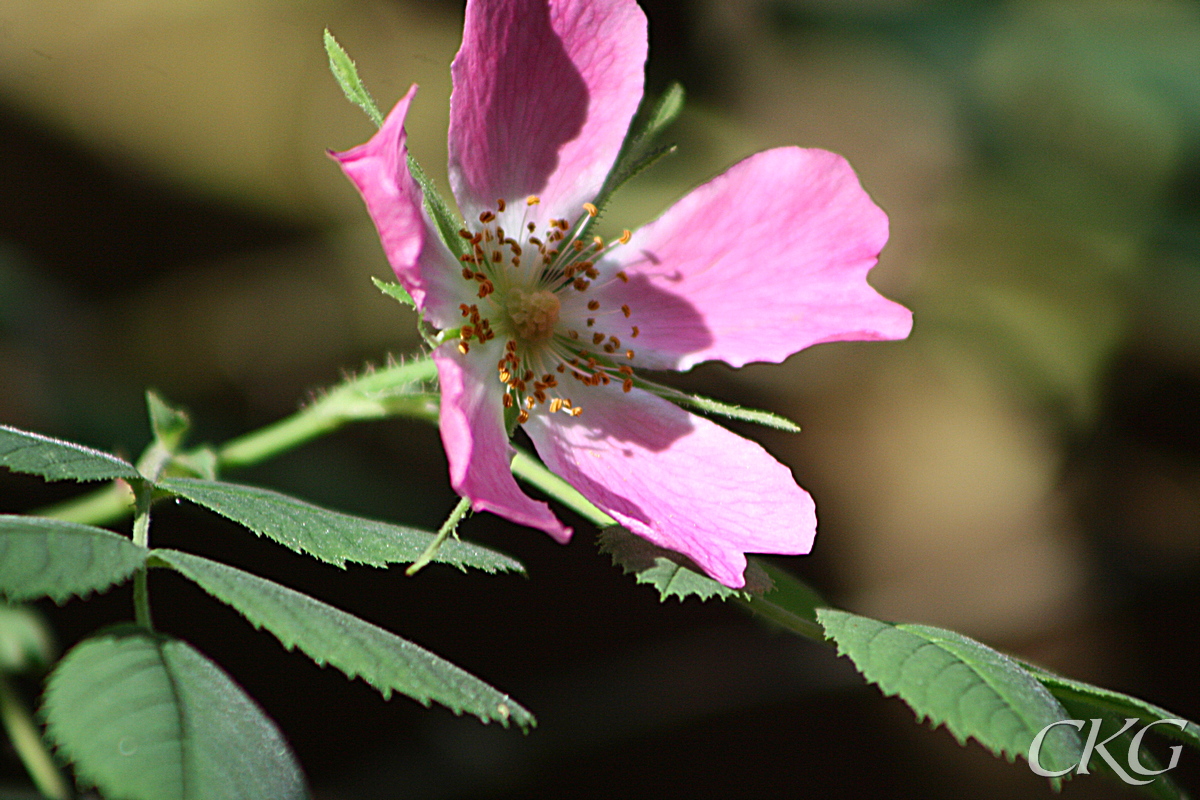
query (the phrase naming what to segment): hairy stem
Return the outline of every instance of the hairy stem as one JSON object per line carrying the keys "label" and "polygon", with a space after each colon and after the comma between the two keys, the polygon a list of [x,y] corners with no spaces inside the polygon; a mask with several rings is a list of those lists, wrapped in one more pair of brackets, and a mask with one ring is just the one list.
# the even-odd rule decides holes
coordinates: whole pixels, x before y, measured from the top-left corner
{"label": "hairy stem", "polygon": [[466,515],[470,508],[470,500],[463,496],[459,501],[421,556],[406,569],[405,574],[409,576],[413,575],[429,563],[437,553],[445,539],[455,532],[459,523]]}
{"label": "hairy stem", "polygon": [[[150,509],[152,497],[152,488],[148,483],[140,482],[135,488],[136,504],[136,512],[133,527],[133,544],[149,548]],[[144,564],[134,573],[133,596],[136,623],[147,629],[153,629],[150,611],[148,585],[148,569]]]}
{"label": "hairy stem", "polygon": [[[232,469],[262,462],[354,421],[400,416],[430,421],[437,420],[437,396],[412,390],[413,385],[427,382],[436,378],[436,367],[430,358],[423,358],[362,375],[335,387],[312,403],[289,417],[230,441],[215,449],[218,467]],[[32,512],[36,516],[50,517],[87,524],[104,525],[126,518],[135,511],[133,492],[125,482],[116,482],[85,495]],[[187,457],[199,454],[198,450],[183,454]]]}

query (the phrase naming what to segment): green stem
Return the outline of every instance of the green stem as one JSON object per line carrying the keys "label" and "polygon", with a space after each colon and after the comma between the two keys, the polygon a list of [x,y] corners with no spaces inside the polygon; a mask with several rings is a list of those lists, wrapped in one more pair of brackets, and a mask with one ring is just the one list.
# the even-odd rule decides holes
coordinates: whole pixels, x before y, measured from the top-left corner
{"label": "green stem", "polygon": [[[289,417],[226,443],[216,450],[219,467],[229,469],[248,466],[259,463],[354,421],[400,416],[430,421],[437,420],[437,396],[411,391],[412,385],[429,381],[436,377],[436,367],[431,359],[423,358],[369,373],[335,387],[311,404]],[[135,511],[134,499],[128,484],[117,482],[85,495],[31,512],[35,516],[49,517],[94,525],[110,524],[127,517]],[[196,456],[200,451],[191,451],[184,456]]]}
{"label": "green stem", "polygon": [[[153,490],[149,483],[141,482],[135,489],[137,509],[133,526],[133,543],[145,548],[149,547],[150,510]],[[147,629],[153,629],[150,611],[148,587],[148,568],[144,565],[134,573],[133,596],[136,623]]]}
{"label": "green stem", "polygon": [[571,509],[600,528],[616,525],[617,521],[595,506],[566,481],[552,472],[533,456],[518,448],[510,468],[515,475]]}
{"label": "green stem", "polygon": [[465,516],[470,509],[470,500],[464,497],[459,501],[428,546],[418,559],[406,569],[405,575],[409,576],[413,575],[429,563],[437,553],[445,539],[455,531],[459,523]]}
{"label": "green stem", "polygon": [[411,394],[406,391],[412,384],[432,380],[436,375],[436,367],[431,359],[425,358],[372,373],[336,387],[310,405],[293,415],[269,426],[228,442],[216,450],[220,467],[233,468],[258,463],[334,430],[349,422],[400,415],[436,419],[436,405],[431,406],[429,397],[423,394]]}
{"label": "green stem", "polygon": [[19,699],[15,690],[5,675],[0,674],[0,716],[9,739],[41,795],[52,800],[70,800],[72,793],[55,764],[29,711]]}
{"label": "green stem", "polygon": [[794,613],[771,601],[766,596],[752,595],[748,598],[734,597],[740,605],[754,615],[768,620],[791,632],[813,641],[832,647],[833,643],[827,640],[823,629],[818,623]]}

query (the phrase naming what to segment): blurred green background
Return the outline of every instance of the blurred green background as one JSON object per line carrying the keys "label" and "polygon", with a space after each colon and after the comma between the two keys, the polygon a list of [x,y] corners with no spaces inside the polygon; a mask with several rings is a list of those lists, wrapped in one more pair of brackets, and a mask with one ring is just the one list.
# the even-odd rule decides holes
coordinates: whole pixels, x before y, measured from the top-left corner
{"label": "blurred green background", "polygon": [[[669,137],[680,151],[622,191],[607,222],[615,230],[649,220],[692,187],[763,147],[795,143],[844,153],[892,222],[892,237],[871,282],[916,313],[908,342],[821,345],[778,366],[704,367],[678,379],[680,385],[785,413],[805,427],[796,437],[751,430],[816,497],[822,527],[813,556],[780,560],[851,610],[882,618],[946,625],[1074,676],[1131,692],[1200,719],[1200,226],[1200,3],[1192,1],[644,0],[651,35],[648,90],[683,81],[690,103]],[[320,34],[330,27],[385,110],[415,82],[422,86],[409,118],[410,148],[443,187],[450,62],[461,38],[462,0],[0,0],[0,421],[136,456],[147,440],[142,393],[148,385],[194,412],[198,440],[219,441],[281,417],[344,373],[416,348],[413,320],[369,283],[389,271],[360,199],[324,151],[358,145],[373,129],[329,76]],[[167,506],[156,517],[155,542],[217,556],[331,601],[432,649],[518,697],[542,722],[528,738],[377,694],[282,648],[185,583],[155,573],[155,621],[217,659],[265,706],[295,745],[319,798],[484,797],[1052,797],[1046,782],[917,725],[899,701],[883,699],[820,647],[772,633],[729,607],[659,601],[597,555],[586,523],[569,546],[487,516],[470,519],[462,533],[523,558],[531,578],[467,576],[435,566],[408,580],[398,570],[334,569],[293,557],[197,510]],[[433,528],[453,504],[435,430],[398,421],[358,425],[238,477],[346,510]],[[131,611],[127,589],[46,609],[64,646]],[[77,490],[0,473],[0,511],[27,511]],[[1132,797],[1121,785],[1085,779],[1066,784],[1066,798]],[[21,765],[0,749],[0,789],[21,783]],[[1194,752],[1174,774],[1200,792]]]}

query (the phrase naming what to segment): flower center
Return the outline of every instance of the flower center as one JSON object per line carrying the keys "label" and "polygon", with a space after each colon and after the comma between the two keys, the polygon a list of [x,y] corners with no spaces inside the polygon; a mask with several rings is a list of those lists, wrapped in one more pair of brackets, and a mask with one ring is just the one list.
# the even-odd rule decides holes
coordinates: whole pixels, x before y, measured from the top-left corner
{"label": "flower center", "polygon": [[[558,375],[572,378],[590,386],[608,385],[615,379],[626,393],[632,390],[634,350],[623,348],[617,333],[636,339],[640,329],[628,322],[632,313],[628,304],[606,309],[600,300],[583,298],[613,281],[629,282],[623,270],[603,276],[595,261],[610,248],[630,241],[629,230],[611,244],[596,236],[588,240],[583,236],[588,220],[599,212],[590,202],[573,225],[568,219],[551,219],[540,238],[535,223],[520,219],[516,238],[507,234],[492,210],[479,213],[480,230],[459,230],[469,252],[462,256],[462,279],[471,285],[478,302],[462,302],[459,307],[465,321],[459,330],[458,350],[465,355],[470,354],[472,341],[483,345],[499,335],[508,339],[497,367],[499,380],[505,385],[504,406],[518,409],[518,422],[525,423],[531,411],[544,403],[550,413],[561,411],[577,417],[583,411],[559,390]],[[525,201],[526,209],[538,204],[540,200],[532,196]],[[495,209],[504,216],[507,204],[501,199]],[[519,221],[510,212],[508,222]]]}
{"label": "flower center", "polygon": [[506,309],[514,330],[519,338],[531,343],[541,342],[551,337],[558,322],[561,303],[556,294],[547,290],[527,292],[515,287],[508,293]]}

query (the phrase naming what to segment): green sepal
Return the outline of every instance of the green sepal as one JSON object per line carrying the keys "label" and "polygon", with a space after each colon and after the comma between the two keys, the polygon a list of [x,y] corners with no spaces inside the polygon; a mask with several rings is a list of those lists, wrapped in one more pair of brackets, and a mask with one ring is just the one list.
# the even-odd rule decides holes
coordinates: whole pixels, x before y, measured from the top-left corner
{"label": "green sepal", "polygon": [[375,286],[384,294],[406,306],[415,309],[416,305],[414,300],[404,287],[398,283],[383,281],[372,276],[371,279]]}
{"label": "green sepal", "polygon": [[328,56],[330,69],[348,99],[360,107],[370,117],[377,127],[382,127],[384,119],[373,99],[359,77],[355,64],[328,29],[324,30],[324,45]]}
{"label": "green sepal", "polygon": [[84,597],[93,592],[101,592],[128,579],[144,563],[148,551],[125,537],[104,529],[62,520],[16,515],[0,515],[0,596],[15,601],[48,597],[61,604],[72,596]]}
{"label": "green sepal", "polygon": [[635,378],[635,385],[685,408],[691,408],[706,414],[720,416],[741,421],[750,422],[783,431],[797,433],[801,430],[800,426],[788,419],[772,412],[725,403],[705,396],[688,394],[672,387],[662,385],[640,378]]}
{"label": "green sepal", "polygon": [[132,464],[113,455],[78,444],[6,426],[0,424],[0,465],[16,472],[39,475],[49,481],[72,480],[81,482],[116,479],[137,480],[143,477]]}
{"label": "green sepal", "polygon": [[81,642],[65,655],[48,678],[42,711],[49,738],[57,744],[60,755],[75,763],[76,777],[99,788],[103,796],[131,800],[301,800],[308,795],[299,765],[275,723],[216,664],[182,641],[135,626],[117,626]]}
{"label": "green sepal", "polygon": [[422,191],[424,208],[433,221],[444,244],[456,260],[467,253],[466,241],[458,234],[464,227],[460,216],[454,212],[441,196],[432,180],[426,174],[412,154],[408,152],[406,161],[411,175]]}
{"label": "green sepal", "polygon": [[[654,141],[678,116],[684,107],[685,93],[680,83],[672,83],[644,116],[640,113],[636,115],[624,140],[616,160],[594,202],[601,211],[606,207],[613,194],[630,179],[643,171],[664,156],[674,152],[675,146],[671,145],[653,148]],[[592,224],[589,219],[581,236]]]}
{"label": "green sepal", "polygon": [[[424,553],[435,536],[430,532],[368,519],[326,509],[287,495],[262,488],[217,481],[183,478],[170,478],[160,481],[158,487],[211,510],[295,551],[341,567],[348,561],[373,566],[415,561]],[[433,561],[452,565],[464,570],[471,567],[491,573],[513,571],[524,572],[523,566],[515,559],[493,550],[456,539],[449,539],[434,554]]]}
{"label": "green sepal", "polygon": [[351,678],[360,677],[387,698],[396,690],[427,706],[433,700],[459,714],[469,712],[484,722],[495,721],[507,727],[510,721],[525,729],[536,725],[533,715],[509,697],[451,663],[414,644],[361,619],[287,587],[221,563],[174,550],[154,550],[151,557],[151,566],[167,566],[189,579],[216,598],[238,610],[254,627],[267,629],[289,650],[296,646],[319,665],[331,664]]}

